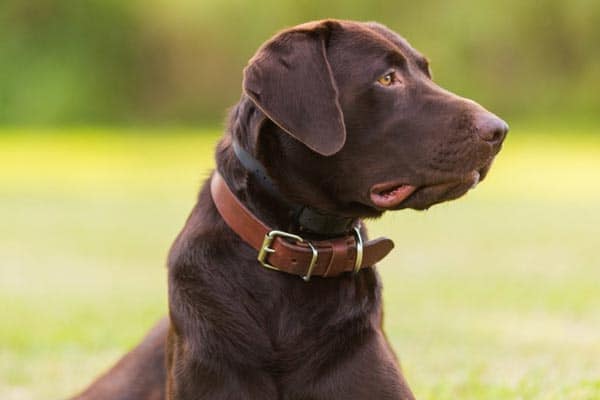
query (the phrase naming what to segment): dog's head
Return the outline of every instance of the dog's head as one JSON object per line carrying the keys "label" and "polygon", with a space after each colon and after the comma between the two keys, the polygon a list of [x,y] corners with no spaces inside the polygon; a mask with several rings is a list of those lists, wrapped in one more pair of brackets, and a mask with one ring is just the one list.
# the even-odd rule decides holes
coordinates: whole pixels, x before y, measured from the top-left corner
{"label": "dog's head", "polygon": [[406,208],[425,209],[435,204],[459,197],[484,178],[507,133],[506,123],[476,103],[446,91],[432,81],[428,61],[400,36],[379,24],[327,20],[304,24],[279,33],[259,49],[244,71],[244,91],[265,116],[256,136],[257,155],[284,193],[297,202],[337,214],[365,217],[379,215],[385,210]]}

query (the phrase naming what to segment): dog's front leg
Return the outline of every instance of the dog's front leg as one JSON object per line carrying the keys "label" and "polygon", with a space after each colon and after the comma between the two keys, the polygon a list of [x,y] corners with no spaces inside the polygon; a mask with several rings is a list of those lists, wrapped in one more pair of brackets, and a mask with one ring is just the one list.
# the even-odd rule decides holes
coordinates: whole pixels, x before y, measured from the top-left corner
{"label": "dog's front leg", "polygon": [[299,370],[291,379],[295,384],[291,386],[291,394],[286,398],[297,399],[329,400],[333,399],[356,400],[416,400],[401,373],[399,365],[382,331],[372,332],[363,344],[346,353],[346,357],[340,358],[338,362],[332,363],[330,369],[323,373],[315,374],[319,369]]}
{"label": "dog's front leg", "polygon": [[249,366],[234,366],[225,359],[216,358],[206,359],[197,351],[197,343],[191,342],[199,338],[189,338],[177,333],[171,327],[167,342],[167,400],[278,400],[278,391],[273,381],[267,374]]}

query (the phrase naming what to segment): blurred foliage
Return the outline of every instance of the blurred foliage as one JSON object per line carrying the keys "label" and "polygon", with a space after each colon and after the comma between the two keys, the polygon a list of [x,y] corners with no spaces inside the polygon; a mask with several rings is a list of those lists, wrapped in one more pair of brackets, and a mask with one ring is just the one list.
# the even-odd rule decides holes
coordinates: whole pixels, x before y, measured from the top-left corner
{"label": "blurred foliage", "polygon": [[259,2],[236,0],[84,0],[3,0],[0,4],[0,124],[178,123],[217,122],[224,116],[224,109],[234,103],[240,95],[241,69],[258,46],[279,29],[309,20],[329,17],[379,21],[402,34],[431,59],[436,79],[450,89],[476,99],[503,116],[520,117],[568,116],[572,119],[591,118],[600,107],[600,3],[596,0],[508,0],[501,2],[423,0],[419,2],[406,1],[360,0],[349,1],[269,0]]}

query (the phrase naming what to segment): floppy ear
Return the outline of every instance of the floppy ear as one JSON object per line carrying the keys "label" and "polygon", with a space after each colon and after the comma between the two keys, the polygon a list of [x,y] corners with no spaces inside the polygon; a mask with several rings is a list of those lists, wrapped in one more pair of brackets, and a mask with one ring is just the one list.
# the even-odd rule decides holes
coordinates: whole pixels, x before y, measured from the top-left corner
{"label": "floppy ear", "polygon": [[338,91],[326,53],[326,41],[334,22],[329,21],[321,23],[301,26],[277,35],[263,46],[250,61],[244,72],[243,88],[245,92],[269,119],[295,138],[319,154],[329,156],[339,151],[345,143],[346,135],[343,116],[338,99]]}

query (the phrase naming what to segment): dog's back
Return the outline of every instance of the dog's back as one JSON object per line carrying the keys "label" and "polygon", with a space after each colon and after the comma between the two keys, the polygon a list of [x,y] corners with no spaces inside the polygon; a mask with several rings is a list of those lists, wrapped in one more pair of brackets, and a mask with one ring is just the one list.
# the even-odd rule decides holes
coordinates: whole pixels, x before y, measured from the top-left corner
{"label": "dog's back", "polygon": [[169,326],[168,318],[162,318],[147,335],[142,342],[126,355],[112,368],[99,378],[83,392],[71,400],[160,400],[165,399],[165,382],[166,378],[165,357],[165,343]]}

